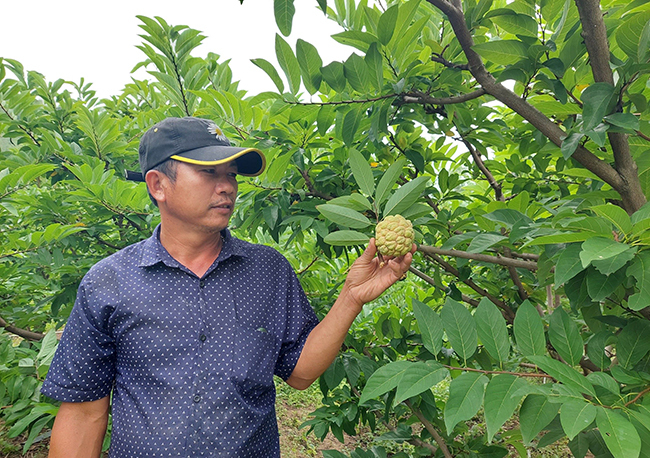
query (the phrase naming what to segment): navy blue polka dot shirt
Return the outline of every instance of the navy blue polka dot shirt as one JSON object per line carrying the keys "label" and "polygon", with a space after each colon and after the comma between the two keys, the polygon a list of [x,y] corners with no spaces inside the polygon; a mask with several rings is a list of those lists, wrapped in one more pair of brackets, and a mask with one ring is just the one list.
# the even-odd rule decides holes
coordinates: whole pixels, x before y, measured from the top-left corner
{"label": "navy blue polka dot shirt", "polygon": [[77,299],[49,372],[41,390],[47,396],[64,402],[80,402],[98,400],[112,394],[112,440],[109,457],[116,458],[157,457],[280,457],[275,404],[274,374],[286,380],[292,373],[307,337],[318,321],[289,263],[275,249],[245,242],[224,231],[224,245],[218,258],[201,279],[173,258],[159,242],[159,226],[152,237],[118,252],[96,264],[81,281]]}

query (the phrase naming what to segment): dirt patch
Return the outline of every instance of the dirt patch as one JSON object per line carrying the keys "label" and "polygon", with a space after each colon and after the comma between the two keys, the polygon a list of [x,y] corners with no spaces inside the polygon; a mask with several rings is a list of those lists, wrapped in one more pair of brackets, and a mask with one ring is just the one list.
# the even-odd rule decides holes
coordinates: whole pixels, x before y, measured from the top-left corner
{"label": "dirt patch", "polygon": [[286,458],[321,457],[323,450],[337,450],[343,452],[349,452],[362,445],[362,441],[359,437],[344,435],[345,442],[342,444],[330,433],[326,436],[325,440],[321,442],[317,437],[312,434],[307,434],[308,428],[300,428],[301,424],[309,419],[309,414],[317,408],[313,405],[290,405],[286,401],[279,399],[276,405],[280,438],[281,457]]}

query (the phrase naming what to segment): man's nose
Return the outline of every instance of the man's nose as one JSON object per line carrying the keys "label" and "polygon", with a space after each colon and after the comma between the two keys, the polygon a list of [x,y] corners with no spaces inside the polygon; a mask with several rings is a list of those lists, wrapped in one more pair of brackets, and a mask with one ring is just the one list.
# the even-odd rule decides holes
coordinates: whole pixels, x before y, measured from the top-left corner
{"label": "man's nose", "polygon": [[215,192],[220,193],[231,194],[236,192],[237,187],[233,182],[232,178],[226,176],[218,178],[215,184]]}

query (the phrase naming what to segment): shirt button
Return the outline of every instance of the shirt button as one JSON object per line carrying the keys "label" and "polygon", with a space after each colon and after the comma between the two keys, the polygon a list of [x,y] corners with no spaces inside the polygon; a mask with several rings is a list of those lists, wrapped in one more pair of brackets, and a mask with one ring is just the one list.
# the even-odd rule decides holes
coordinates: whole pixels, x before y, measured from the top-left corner
{"label": "shirt button", "polygon": [[205,286],[205,282],[204,280],[200,280],[199,284],[200,288],[203,288]]}
{"label": "shirt button", "polygon": [[193,400],[196,404],[197,403],[201,401],[201,396],[197,395],[196,394],[193,398]]}
{"label": "shirt button", "polygon": [[200,337],[200,341],[203,342],[205,342],[207,338],[206,335],[201,335]]}

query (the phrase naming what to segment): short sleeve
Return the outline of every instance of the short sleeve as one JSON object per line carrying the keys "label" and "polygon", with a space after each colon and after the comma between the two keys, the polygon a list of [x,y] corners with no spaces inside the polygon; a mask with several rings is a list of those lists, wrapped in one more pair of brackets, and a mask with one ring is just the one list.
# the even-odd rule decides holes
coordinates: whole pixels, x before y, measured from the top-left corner
{"label": "short sleeve", "polygon": [[65,402],[84,402],[98,400],[109,395],[113,386],[115,375],[115,349],[114,342],[108,331],[108,316],[100,304],[93,303],[90,283],[82,281],[78,291],[77,298],[46,378],[41,389],[42,393],[51,398]]}
{"label": "short sleeve", "polygon": [[305,343],[312,330],[318,325],[319,321],[310,304],[301,286],[297,277],[291,268],[289,263],[285,260],[287,267],[290,271],[288,275],[288,284],[286,290],[286,309],[287,307],[286,320],[287,318],[285,337],[282,342],[277,362],[275,368],[275,375],[280,376],[285,381],[289,378],[297,363]]}

